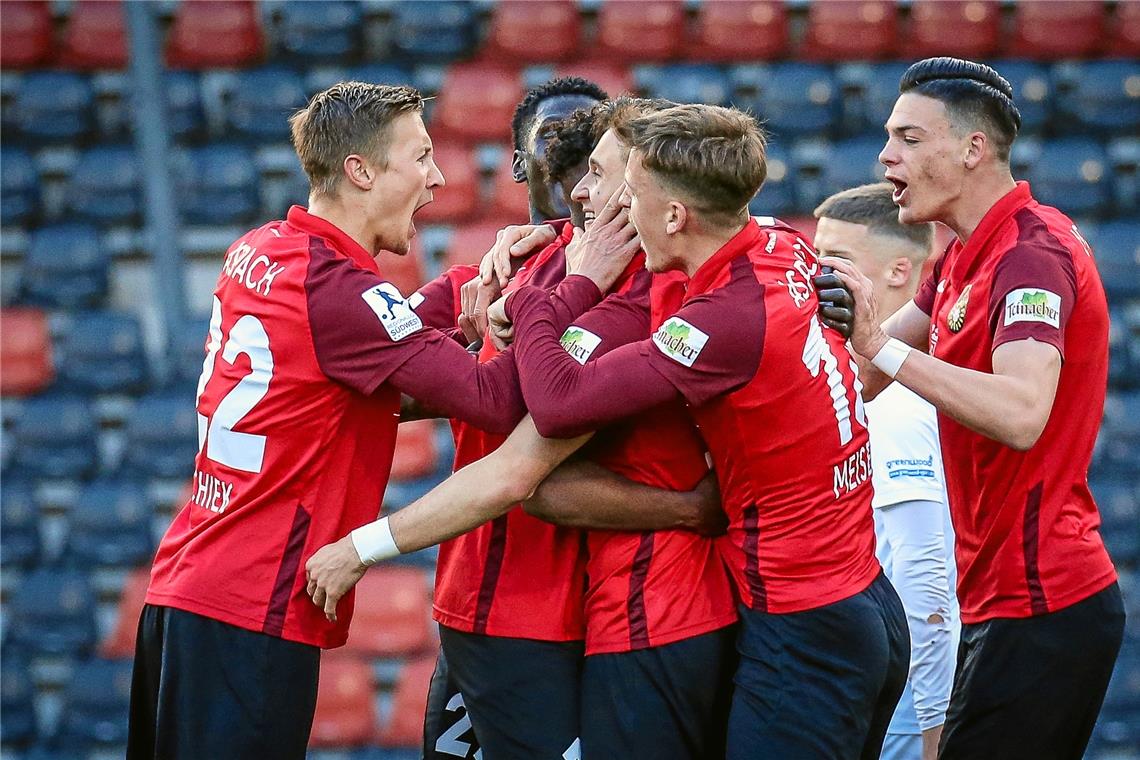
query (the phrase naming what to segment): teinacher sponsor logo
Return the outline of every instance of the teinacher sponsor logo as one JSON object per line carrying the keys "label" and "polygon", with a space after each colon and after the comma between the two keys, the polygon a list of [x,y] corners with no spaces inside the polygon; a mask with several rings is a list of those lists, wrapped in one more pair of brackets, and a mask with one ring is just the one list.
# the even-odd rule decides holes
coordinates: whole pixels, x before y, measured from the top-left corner
{"label": "teinacher sponsor logo", "polygon": [[663,324],[653,336],[653,343],[668,357],[687,367],[691,367],[703,349],[708,339],[708,335],[679,317],[672,317]]}
{"label": "teinacher sponsor logo", "polygon": [[1059,295],[1043,289],[1017,289],[1008,294],[1006,298],[1004,324],[1008,325],[1018,322],[1041,322],[1058,328],[1061,308],[1061,299]]}
{"label": "teinacher sponsor logo", "polygon": [[584,365],[601,342],[601,338],[595,334],[578,326],[572,326],[565,331],[560,340],[562,346],[578,363]]}

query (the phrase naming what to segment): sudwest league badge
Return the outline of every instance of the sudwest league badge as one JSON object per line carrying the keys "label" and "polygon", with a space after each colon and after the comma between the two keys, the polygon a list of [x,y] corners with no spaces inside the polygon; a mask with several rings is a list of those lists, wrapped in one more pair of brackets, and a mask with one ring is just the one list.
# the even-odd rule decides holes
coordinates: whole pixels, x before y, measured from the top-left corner
{"label": "sudwest league badge", "polygon": [[968,304],[969,295],[972,288],[972,284],[966,286],[955,303],[951,308],[947,317],[947,326],[951,332],[956,333],[962,329]]}

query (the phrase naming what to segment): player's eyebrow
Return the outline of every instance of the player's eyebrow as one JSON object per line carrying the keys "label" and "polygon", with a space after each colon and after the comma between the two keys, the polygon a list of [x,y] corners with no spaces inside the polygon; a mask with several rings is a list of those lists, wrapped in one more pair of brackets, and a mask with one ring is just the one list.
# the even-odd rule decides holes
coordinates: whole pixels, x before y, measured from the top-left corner
{"label": "player's eyebrow", "polygon": [[916,131],[925,133],[927,130],[917,125],[909,124],[903,124],[905,125],[895,126],[887,125],[886,130],[888,133],[899,134],[909,131]]}

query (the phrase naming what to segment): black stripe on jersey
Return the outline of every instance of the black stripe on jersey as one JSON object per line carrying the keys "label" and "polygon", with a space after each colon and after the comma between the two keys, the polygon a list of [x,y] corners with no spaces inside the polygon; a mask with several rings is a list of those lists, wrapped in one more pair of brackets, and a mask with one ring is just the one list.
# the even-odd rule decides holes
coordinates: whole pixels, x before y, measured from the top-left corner
{"label": "black stripe on jersey", "polygon": [[292,594],[311,522],[311,517],[303,505],[297,504],[293,522],[283,553],[277,576],[269,603],[263,628],[263,632],[270,635],[281,636],[283,630],[286,614]]}
{"label": "black stripe on jersey", "polygon": [[1039,542],[1040,506],[1044,482],[1039,482],[1029,491],[1026,502],[1022,535],[1027,585],[1032,615],[1039,615],[1050,612],[1044,592],[1039,567]]}
{"label": "black stripe on jersey", "polygon": [[760,572],[758,551],[759,537],[759,510],[757,505],[752,505],[744,509],[743,515],[745,564],[745,573],[752,599],[750,607],[755,610],[768,612],[766,585]]}
{"label": "black stripe on jersey", "polygon": [[503,563],[507,538],[508,516],[502,515],[491,522],[492,529],[487,552],[487,558],[478,597],[473,633],[485,634],[487,625]]}
{"label": "black stripe on jersey", "polygon": [[654,547],[654,532],[647,531],[642,533],[638,547],[631,566],[627,607],[628,615],[630,646],[634,649],[650,647],[647,616],[644,595],[644,587],[649,570]]}

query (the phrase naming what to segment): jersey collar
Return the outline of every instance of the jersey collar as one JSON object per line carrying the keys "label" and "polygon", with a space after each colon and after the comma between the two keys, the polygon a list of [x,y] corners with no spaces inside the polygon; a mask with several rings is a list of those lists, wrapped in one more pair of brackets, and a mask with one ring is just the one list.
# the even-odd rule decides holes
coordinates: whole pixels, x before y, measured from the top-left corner
{"label": "jersey collar", "polygon": [[1013,189],[1003,196],[987,211],[970,237],[961,248],[952,267],[955,273],[964,276],[967,270],[972,268],[975,262],[979,261],[996,231],[1017,212],[1033,201],[1029,184],[1024,181],[1018,181]]}
{"label": "jersey collar", "polygon": [[693,295],[707,292],[711,288],[721,272],[735,258],[746,253],[759,242],[761,229],[750,217],[743,229],[726,242],[723,246],[698,268],[690,280],[688,290],[689,294]]}
{"label": "jersey collar", "polygon": [[287,220],[290,225],[302,231],[321,238],[330,243],[335,250],[348,258],[358,265],[373,272],[379,273],[379,268],[373,256],[345,232],[327,220],[309,213],[303,206],[295,205],[289,209]]}

